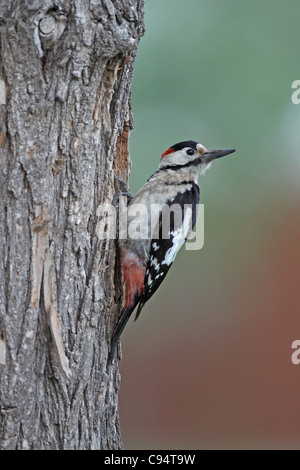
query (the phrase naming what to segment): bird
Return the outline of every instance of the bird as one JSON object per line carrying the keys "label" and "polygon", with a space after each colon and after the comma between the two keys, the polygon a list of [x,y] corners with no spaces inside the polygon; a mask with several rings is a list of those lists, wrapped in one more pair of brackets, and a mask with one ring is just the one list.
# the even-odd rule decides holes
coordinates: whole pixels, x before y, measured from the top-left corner
{"label": "bird", "polygon": [[[209,150],[197,141],[188,140],[171,145],[162,155],[158,169],[133,197],[127,191],[128,201],[126,216],[127,232],[125,237],[119,239],[122,277],[124,286],[124,304],[119,318],[114,329],[111,342],[110,357],[114,358],[114,351],[122,333],[132,313],[136,308],[135,321],[139,316],[142,309],[159,287],[173,263],[178,252],[185,242],[196,222],[198,205],[200,201],[200,190],[198,184],[199,176],[204,174],[210,167],[214,160],[237,151],[235,149]],[[165,212],[168,217],[163,217]]]}

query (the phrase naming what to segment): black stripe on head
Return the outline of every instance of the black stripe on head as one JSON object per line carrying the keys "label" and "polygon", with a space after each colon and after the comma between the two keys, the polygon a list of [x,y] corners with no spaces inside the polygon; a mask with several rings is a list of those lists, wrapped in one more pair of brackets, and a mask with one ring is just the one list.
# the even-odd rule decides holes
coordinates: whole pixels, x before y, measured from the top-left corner
{"label": "black stripe on head", "polygon": [[184,141],[171,146],[170,148],[171,148],[175,151],[181,150],[187,147],[196,150],[197,142],[190,140],[186,141]]}
{"label": "black stripe on head", "polygon": [[160,171],[172,170],[175,171],[179,170],[183,168],[191,167],[192,166],[196,166],[201,162],[202,156],[196,158],[195,159],[190,161],[185,164],[179,165],[170,165],[162,167],[157,173]]}

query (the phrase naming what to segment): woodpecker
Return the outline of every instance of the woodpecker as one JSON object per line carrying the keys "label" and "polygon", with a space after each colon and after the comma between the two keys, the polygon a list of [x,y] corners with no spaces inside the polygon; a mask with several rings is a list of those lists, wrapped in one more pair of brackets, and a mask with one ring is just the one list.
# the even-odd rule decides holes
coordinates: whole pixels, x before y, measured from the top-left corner
{"label": "woodpecker", "polygon": [[[200,190],[198,184],[199,175],[203,175],[211,165],[213,160],[235,152],[235,149],[215,150],[209,151],[200,143],[190,140],[171,145],[162,155],[158,170],[148,180],[133,198],[130,194],[130,199],[127,209],[127,225],[128,229],[137,213],[132,209],[137,208],[139,213],[139,224],[144,232],[144,236],[139,238],[131,237],[129,231],[126,238],[119,240],[122,272],[125,291],[125,302],[113,334],[110,355],[113,356],[116,345],[133,311],[137,308],[135,321],[139,316],[144,305],[150,299],[162,282],[174,261],[179,250],[185,242],[196,221],[197,209],[200,199]],[[163,215],[163,208],[174,208],[180,209],[180,217],[176,217],[176,211],[169,211],[169,218],[166,224]]]}

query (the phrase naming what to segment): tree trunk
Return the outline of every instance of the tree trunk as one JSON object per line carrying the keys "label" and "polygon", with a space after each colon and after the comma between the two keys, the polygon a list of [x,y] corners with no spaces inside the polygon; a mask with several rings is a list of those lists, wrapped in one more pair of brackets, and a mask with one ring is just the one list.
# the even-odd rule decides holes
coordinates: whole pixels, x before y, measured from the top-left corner
{"label": "tree trunk", "polygon": [[5,94],[0,91],[0,191],[0,449],[122,449],[119,424],[118,393],[120,379],[117,362],[109,365],[107,360],[111,333],[120,309],[122,294],[115,240],[101,240],[98,229],[101,222],[101,203],[112,203],[114,194],[114,172],[127,180],[129,163],[128,138],[132,123],[130,100],[131,79],[137,46],[143,31],[143,0],[26,0],[19,2],[12,0],[0,0],[1,54],[0,83],[5,86]]}

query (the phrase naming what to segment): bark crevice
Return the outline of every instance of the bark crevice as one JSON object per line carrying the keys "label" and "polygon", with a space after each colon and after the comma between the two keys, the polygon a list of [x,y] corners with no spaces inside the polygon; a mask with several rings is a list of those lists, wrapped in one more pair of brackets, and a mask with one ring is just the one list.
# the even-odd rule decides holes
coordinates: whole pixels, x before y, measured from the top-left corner
{"label": "bark crevice", "polygon": [[114,172],[127,180],[129,164],[128,140],[132,122],[130,95],[134,61],[139,40],[144,31],[142,10],[143,2],[138,0],[95,1],[39,0],[22,2],[22,8],[12,0],[0,3],[0,31],[1,35],[0,76],[6,87],[6,103],[0,106],[0,449],[122,449],[118,407],[119,373],[116,364],[108,365],[109,338],[119,312],[122,295],[116,240],[101,240],[97,229],[100,220],[99,205],[114,202]]}

